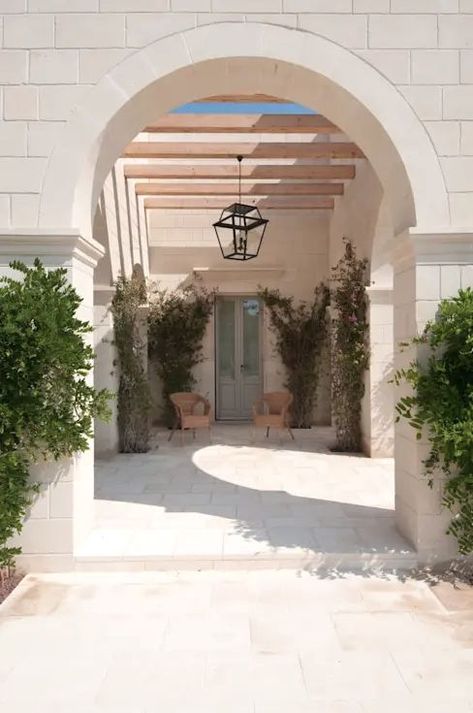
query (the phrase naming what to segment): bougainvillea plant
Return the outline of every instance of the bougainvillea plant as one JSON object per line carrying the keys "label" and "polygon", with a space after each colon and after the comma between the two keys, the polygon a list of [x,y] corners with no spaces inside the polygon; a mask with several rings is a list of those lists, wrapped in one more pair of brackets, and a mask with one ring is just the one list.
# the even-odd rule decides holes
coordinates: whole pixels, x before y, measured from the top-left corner
{"label": "bougainvillea plant", "polygon": [[291,425],[296,428],[310,428],[312,424],[322,361],[323,350],[326,344],[328,323],[326,313],[329,302],[329,290],[323,283],[315,288],[313,299],[309,302],[302,301],[295,305],[294,298],[281,295],[280,290],[260,289],[258,295],[265,305],[269,313],[271,328],[276,338],[276,349],[286,370],[286,379],[285,386],[293,395],[294,399],[291,409]]}
{"label": "bougainvillea plant", "polygon": [[149,354],[155,367],[162,386],[163,402],[163,418],[166,425],[171,426],[174,421],[174,409],[169,399],[169,395],[176,392],[191,391],[196,382],[193,370],[202,360],[203,341],[209,320],[213,312],[215,293],[207,290],[200,285],[193,284],[181,289],[165,290],[155,287],[150,296],[150,304],[148,320],[148,344]]}
{"label": "bougainvillea plant", "polygon": [[365,391],[364,379],[369,363],[367,304],[367,260],[358,258],[354,247],[350,241],[345,239],[345,250],[343,256],[332,270],[331,304],[333,309],[332,318],[331,372],[332,376],[332,409],[336,430],[336,441],[334,450],[345,452],[357,452],[362,450],[361,417],[361,402]]}
{"label": "bougainvillea plant", "polygon": [[428,482],[432,486],[436,477],[443,474],[443,503],[454,515],[447,532],[457,538],[460,554],[471,554],[473,550],[473,291],[469,288],[460,291],[456,297],[444,300],[440,303],[436,319],[426,325],[423,335],[413,340],[413,344],[425,344],[430,351],[426,360],[417,360],[395,374],[394,381],[398,386],[402,381],[412,387],[412,394],[400,399],[396,407],[398,418],[405,418],[416,431],[419,440],[425,432],[430,442],[430,452],[424,464]]}
{"label": "bougainvillea plant", "polygon": [[115,284],[115,294],[112,301],[111,310],[114,321],[114,342],[116,350],[116,362],[119,374],[119,382],[117,408],[118,412],[118,421],[119,451],[125,453],[136,453],[145,452],[149,450],[151,400],[149,390],[146,362],[146,345],[142,332],[147,330],[140,309],[147,301],[147,290],[143,279],[138,275],[134,275],[130,278],[120,277]]}

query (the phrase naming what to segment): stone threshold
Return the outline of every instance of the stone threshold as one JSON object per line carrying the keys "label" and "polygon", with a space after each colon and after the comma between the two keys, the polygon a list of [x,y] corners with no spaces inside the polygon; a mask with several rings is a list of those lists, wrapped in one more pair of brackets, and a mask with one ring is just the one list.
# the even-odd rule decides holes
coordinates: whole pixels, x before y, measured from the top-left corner
{"label": "stone threshold", "polygon": [[215,558],[197,555],[180,558],[165,556],[142,555],[121,557],[117,556],[75,556],[73,562],[73,568],[78,571],[117,570],[129,571],[146,570],[168,571],[185,570],[289,570],[299,569],[310,571],[347,571],[359,573],[369,571],[390,572],[394,570],[408,571],[418,567],[418,559],[415,552],[397,553],[316,553],[305,556],[276,554],[272,557],[267,555],[261,556],[230,556]]}

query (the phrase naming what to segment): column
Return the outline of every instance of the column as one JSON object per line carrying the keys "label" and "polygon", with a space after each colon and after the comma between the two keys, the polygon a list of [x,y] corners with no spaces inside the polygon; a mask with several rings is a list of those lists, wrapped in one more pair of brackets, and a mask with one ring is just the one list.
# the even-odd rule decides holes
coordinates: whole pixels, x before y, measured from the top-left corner
{"label": "column", "polygon": [[114,287],[95,286],[94,295],[94,347],[95,351],[94,376],[94,385],[97,390],[106,388],[116,396],[109,402],[112,413],[110,421],[95,420],[94,435],[95,455],[99,457],[108,457],[118,452],[117,403],[117,396],[119,384],[119,377],[116,351],[114,340],[113,316],[111,312],[111,303],[114,293]]}
{"label": "column", "polygon": [[393,374],[393,291],[391,286],[382,287],[377,285],[367,287],[368,301],[370,363],[366,381],[366,389],[362,404],[362,427],[364,451],[371,457],[385,458],[393,456],[394,446],[393,387],[390,382]]}
{"label": "column", "polygon": [[[403,349],[400,344],[423,332],[426,322],[435,317],[440,300],[456,295],[460,287],[473,286],[473,232],[426,233],[413,229],[395,239],[394,255],[394,368],[399,369],[416,359],[426,362],[428,352],[425,346],[412,346]],[[416,549],[422,564],[446,561],[457,554],[456,540],[445,533],[452,516],[450,512],[442,507],[442,493],[443,477],[440,472],[434,479],[433,489],[429,487],[424,472],[423,461],[429,453],[429,440],[425,437],[418,442],[414,429],[403,419],[395,427],[395,468],[396,516],[399,529]],[[407,393],[407,386],[395,390],[395,400]]]}
{"label": "column", "polygon": [[[22,547],[23,553],[18,560],[20,569],[40,571],[69,569],[73,567],[73,556],[90,527],[93,510],[94,472],[94,459],[93,440],[88,451],[58,462],[39,464],[32,468],[32,478],[41,484],[41,493],[33,506],[20,536],[14,542]],[[27,231],[4,231],[0,237],[0,274],[13,274],[8,264],[16,258],[30,265],[38,256],[47,268],[63,267],[67,270],[68,278],[83,299],[78,312],[79,318],[93,323],[93,284],[94,268],[104,252],[102,247],[93,240],[84,238],[70,230],[48,230],[32,229]],[[92,384],[93,373],[88,376]],[[87,336],[92,342],[93,334]]]}

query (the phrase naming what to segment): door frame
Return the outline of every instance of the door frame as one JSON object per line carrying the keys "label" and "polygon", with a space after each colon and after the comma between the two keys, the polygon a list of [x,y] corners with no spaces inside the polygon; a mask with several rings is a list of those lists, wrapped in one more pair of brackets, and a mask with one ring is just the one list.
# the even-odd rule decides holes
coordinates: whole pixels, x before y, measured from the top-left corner
{"label": "door frame", "polygon": [[235,292],[218,294],[214,297],[214,380],[215,410],[215,421],[220,422],[249,422],[251,418],[242,417],[236,418],[227,418],[219,416],[219,333],[217,303],[219,299],[244,299],[257,298],[260,302],[261,307],[259,318],[259,362],[261,391],[264,392],[264,375],[263,371],[264,361],[263,349],[264,345],[263,332],[265,325],[263,303],[254,291],[242,293]]}

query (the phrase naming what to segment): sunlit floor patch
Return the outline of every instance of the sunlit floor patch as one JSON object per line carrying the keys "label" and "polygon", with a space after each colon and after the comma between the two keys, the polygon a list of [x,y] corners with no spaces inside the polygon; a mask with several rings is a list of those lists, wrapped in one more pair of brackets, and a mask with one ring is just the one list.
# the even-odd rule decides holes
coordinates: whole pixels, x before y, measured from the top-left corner
{"label": "sunlit floor patch", "polygon": [[216,425],[209,443],[207,433],[185,434],[183,446],[178,440],[167,442],[167,431],[157,432],[153,450],[143,455],[118,455],[111,459],[97,462],[95,478],[96,493],[94,526],[79,552],[82,559],[116,557],[126,560],[158,560],[162,563],[188,560],[212,568],[224,562],[293,564],[348,563],[413,564],[413,552],[395,528],[393,460],[387,459],[370,459],[355,455],[332,454],[328,448],[333,434],[327,427],[298,432],[294,443],[272,434],[266,439],[263,432],[254,436],[249,425]]}

